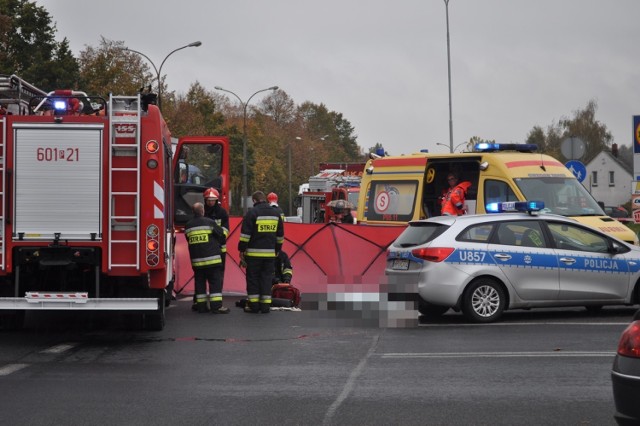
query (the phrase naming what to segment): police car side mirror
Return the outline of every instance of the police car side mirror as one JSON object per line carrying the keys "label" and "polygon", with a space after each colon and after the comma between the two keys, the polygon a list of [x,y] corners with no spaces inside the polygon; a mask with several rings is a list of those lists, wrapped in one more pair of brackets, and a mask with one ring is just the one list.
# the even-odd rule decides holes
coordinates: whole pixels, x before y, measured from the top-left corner
{"label": "police car side mirror", "polygon": [[618,254],[623,253],[627,251],[626,248],[618,244],[619,243],[612,242],[609,247],[607,251],[611,254]]}

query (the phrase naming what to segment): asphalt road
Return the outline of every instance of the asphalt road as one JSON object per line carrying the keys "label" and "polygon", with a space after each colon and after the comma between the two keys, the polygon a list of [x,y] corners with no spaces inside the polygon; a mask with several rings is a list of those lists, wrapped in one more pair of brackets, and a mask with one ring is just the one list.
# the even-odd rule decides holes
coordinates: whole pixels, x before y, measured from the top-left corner
{"label": "asphalt road", "polygon": [[251,315],[233,307],[229,316],[191,313],[189,299],[182,299],[167,310],[167,327],[161,332],[128,331],[111,316],[37,312],[28,314],[26,330],[0,332],[0,415],[3,425],[168,425],[187,424],[276,425],[533,425],[613,425],[614,408],[609,374],[618,339],[636,310],[628,308],[605,309],[597,316],[589,316],[584,309],[544,310],[505,314],[503,322],[487,325],[469,325],[459,314],[449,313],[437,322],[406,328],[382,328],[347,310],[329,312],[309,310]]}

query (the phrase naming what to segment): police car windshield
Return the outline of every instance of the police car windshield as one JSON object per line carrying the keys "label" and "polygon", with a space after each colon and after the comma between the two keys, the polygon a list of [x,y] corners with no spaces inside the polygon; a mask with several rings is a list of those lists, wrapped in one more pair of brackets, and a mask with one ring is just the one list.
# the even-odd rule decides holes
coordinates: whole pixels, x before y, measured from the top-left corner
{"label": "police car windshield", "polygon": [[604,216],[606,215],[596,201],[578,180],[574,178],[560,177],[530,177],[528,178],[520,178],[514,179],[521,192],[527,200],[539,200],[544,201],[545,206],[545,210],[555,214],[566,216]]}

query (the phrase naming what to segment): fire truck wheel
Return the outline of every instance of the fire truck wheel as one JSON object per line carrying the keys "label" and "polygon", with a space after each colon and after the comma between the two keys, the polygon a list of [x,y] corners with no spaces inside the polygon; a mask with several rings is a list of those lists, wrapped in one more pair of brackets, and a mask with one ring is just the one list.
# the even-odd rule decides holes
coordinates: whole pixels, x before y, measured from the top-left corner
{"label": "fire truck wheel", "polygon": [[171,300],[175,300],[174,296],[173,298],[174,279],[172,279],[167,286],[164,293],[164,304],[165,308],[169,306],[171,302]]}
{"label": "fire truck wheel", "polygon": [[124,313],[123,316],[123,321],[125,330],[134,331],[139,331],[143,329],[144,321],[144,314],[136,313]]}
{"label": "fire truck wheel", "polygon": [[0,329],[7,330],[19,330],[23,328],[25,317],[25,310],[18,310],[16,311],[7,311],[1,314],[0,315]]}
{"label": "fire truck wheel", "polygon": [[160,331],[164,328],[165,322],[165,294],[164,290],[158,291],[158,310],[152,313],[145,314],[145,329],[151,331]]}

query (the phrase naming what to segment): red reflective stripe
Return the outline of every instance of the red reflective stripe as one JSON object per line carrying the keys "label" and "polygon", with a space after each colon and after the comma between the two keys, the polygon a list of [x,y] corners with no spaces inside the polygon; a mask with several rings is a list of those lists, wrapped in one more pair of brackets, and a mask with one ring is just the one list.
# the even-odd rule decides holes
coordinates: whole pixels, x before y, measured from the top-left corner
{"label": "red reflective stripe", "polygon": [[372,165],[375,167],[390,167],[413,166],[425,166],[427,162],[426,157],[420,157],[418,158],[397,158],[399,159],[390,158],[386,159],[386,158],[377,159],[373,160]]}
{"label": "red reflective stripe", "polygon": [[518,161],[506,162],[505,165],[508,168],[524,167],[533,166],[539,166],[543,165],[548,166],[564,167],[564,165],[556,160],[549,161],[535,160],[524,160],[522,161]]}

